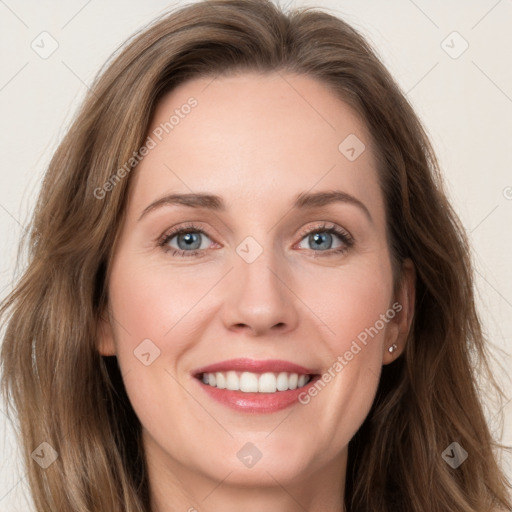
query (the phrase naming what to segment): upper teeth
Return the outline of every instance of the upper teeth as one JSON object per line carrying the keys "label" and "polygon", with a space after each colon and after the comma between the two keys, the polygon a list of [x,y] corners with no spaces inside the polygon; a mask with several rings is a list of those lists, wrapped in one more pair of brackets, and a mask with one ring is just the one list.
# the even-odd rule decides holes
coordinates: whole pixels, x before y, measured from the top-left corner
{"label": "upper teeth", "polygon": [[203,373],[202,380],[205,384],[222,389],[246,392],[250,392],[273,393],[277,391],[282,391],[291,390],[302,387],[310,380],[310,376],[284,372],[276,373],[269,372],[261,374],[246,372],[226,371],[228,372]]}

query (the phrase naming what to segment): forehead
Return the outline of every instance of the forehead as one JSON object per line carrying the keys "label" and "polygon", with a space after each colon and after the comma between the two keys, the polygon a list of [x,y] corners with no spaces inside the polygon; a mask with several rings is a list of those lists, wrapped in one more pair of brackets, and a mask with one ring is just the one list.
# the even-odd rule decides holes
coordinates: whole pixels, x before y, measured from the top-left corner
{"label": "forehead", "polygon": [[264,74],[243,73],[219,78],[205,77],[185,82],[162,98],[155,110],[148,132],[153,148],[147,153],[134,172],[131,203],[140,209],[159,196],[173,192],[207,192],[226,197],[228,205],[238,203],[259,209],[287,201],[304,191],[338,189],[379,206],[381,201],[371,140],[367,128],[354,110],[336,96],[323,84],[308,76],[279,73]]}

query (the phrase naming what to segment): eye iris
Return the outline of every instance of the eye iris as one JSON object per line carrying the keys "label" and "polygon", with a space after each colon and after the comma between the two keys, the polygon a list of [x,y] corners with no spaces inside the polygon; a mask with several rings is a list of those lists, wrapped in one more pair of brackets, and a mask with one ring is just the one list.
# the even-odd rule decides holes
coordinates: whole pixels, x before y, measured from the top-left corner
{"label": "eye iris", "polygon": [[[196,250],[200,248],[201,242],[200,238],[201,236],[200,232],[189,232],[177,234],[176,237],[178,242],[178,246],[181,250],[188,249]],[[328,231],[320,231],[309,235],[309,242],[317,248],[327,251],[332,243],[332,234]],[[183,241],[185,245],[181,245]]]}
{"label": "eye iris", "polygon": [[324,232],[321,234],[317,233],[313,235],[310,235],[309,240],[310,238],[310,242],[315,242],[313,243],[318,245],[316,245],[317,249],[318,247],[322,249],[327,249],[330,247],[322,247],[321,245],[323,241],[324,243],[326,238],[329,242],[328,246],[332,240],[332,236],[330,233]]}
{"label": "eye iris", "polygon": [[[200,235],[198,234],[190,233],[186,233],[184,234],[178,235],[178,245],[180,249],[198,249],[200,246]],[[183,248],[180,243],[181,240],[184,240],[186,245]],[[195,243],[196,245],[193,244]]]}

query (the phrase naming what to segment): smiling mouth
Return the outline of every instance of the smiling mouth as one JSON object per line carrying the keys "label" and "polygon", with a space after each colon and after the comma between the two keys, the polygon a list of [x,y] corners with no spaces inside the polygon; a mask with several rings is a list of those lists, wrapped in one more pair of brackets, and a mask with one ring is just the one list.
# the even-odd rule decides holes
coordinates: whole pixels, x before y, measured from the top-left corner
{"label": "smiling mouth", "polygon": [[217,372],[203,372],[194,376],[204,384],[214,388],[235,391],[239,391],[245,393],[273,393],[301,388],[310,383],[318,375],[312,374],[302,374],[291,372],[271,372],[257,373],[245,371],[221,371]]}

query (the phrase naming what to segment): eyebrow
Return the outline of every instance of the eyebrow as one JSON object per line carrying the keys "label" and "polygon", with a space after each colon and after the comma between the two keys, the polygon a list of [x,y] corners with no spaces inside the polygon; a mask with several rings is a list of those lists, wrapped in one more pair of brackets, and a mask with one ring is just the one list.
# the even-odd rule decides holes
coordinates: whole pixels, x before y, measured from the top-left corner
{"label": "eyebrow", "polygon": [[[216,211],[226,211],[226,205],[222,197],[213,194],[199,193],[188,193],[184,194],[170,194],[160,198],[148,205],[142,212],[138,220],[139,221],[151,211],[164,206],[181,205],[198,209],[208,209]],[[373,223],[373,219],[368,209],[363,202],[348,193],[341,191],[320,191],[318,192],[305,192],[298,195],[292,203],[291,209],[296,209],[303,210],[323,207],[335,203],[342,203],[354,205],[363,211],[369,221]]]}

